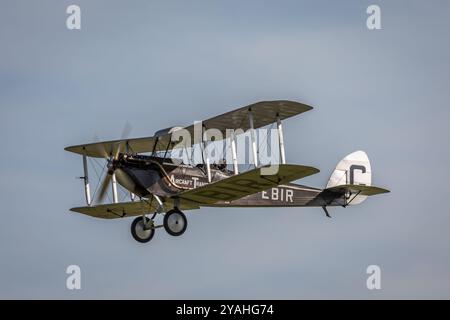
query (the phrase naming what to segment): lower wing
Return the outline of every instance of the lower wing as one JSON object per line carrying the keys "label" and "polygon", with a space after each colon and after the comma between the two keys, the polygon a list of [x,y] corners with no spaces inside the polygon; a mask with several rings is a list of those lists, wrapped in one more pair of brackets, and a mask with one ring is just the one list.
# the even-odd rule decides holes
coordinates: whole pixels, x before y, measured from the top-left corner
{"label": "lower wing", "polygon": [[200,205],[204,204],[208,205],[223,201],[232,201],[243,197],[252,194],[292,181],[320,172],[319,170],[313,167],[298,165],[279,164],[276,173],[266,174],[263,170],[270,170],[268,166],[251,170],[207,185],[183,192],[177,195],[182,201],[187,200],[196,202]]}
{"label": "lower wing", "polygon": [[[141,200],[143,201],[125,202],[121,203],[103,204],[93,206],[79,207],[70,209],[71,211],[87,215],[98,218],[107,219],[111,219],[142,215],[155,212],[157,210],[158,204],[156,200]],[[199,206],[188,201],[182,201],[180,209],[183,210],[188,210],[199,209]],[[163,198],[164,211],[168,211],[174,207],[173,199],[167,198]]]}

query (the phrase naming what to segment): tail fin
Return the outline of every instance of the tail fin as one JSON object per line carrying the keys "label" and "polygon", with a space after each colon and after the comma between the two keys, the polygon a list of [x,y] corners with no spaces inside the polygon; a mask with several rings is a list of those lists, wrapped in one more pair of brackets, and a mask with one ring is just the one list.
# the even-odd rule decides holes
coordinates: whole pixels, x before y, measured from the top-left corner
{"label": "tail fin", "polygon": [[[356,185],[371,186],[371,167],[369,159],[367,155],[364,151],[357,151],[348,155],[338,163],[329,180],[326,187],[328,189],[346,185]],[[359,204],[366,200],[367,196],[365,195],[358,195],[351,200],[352,205]]]}

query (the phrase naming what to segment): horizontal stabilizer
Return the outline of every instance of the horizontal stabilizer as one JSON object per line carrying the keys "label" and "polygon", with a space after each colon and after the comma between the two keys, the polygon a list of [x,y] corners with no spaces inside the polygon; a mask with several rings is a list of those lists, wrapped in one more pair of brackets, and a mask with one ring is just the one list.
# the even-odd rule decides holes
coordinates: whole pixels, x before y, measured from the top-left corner
{"label": "horizontal stabilizer", "polygon": [[347,185],[341,185],[326,189],[334,192],[338,192],[343,194],[351,192],[353,194],[355,194],[367,196],[371,196],[379,194],[387,193],[391,192],[389,190],[382,188],[373,186],[359,185],[349,184],[345,184]]}
{"label": "horizontal stabilizer", "polygon": [[182,199],[186,199],[203,204],[213,204],[222,201],[232,201],[243,197],[252,194],[292,181],[320,172],[319,170],[313,167],[298,165],[279,164],[277,173],[270,175],[263,175],[263,169],[267,169],[268,166],[258,168],[197,188],[183,192],[176,196]]}

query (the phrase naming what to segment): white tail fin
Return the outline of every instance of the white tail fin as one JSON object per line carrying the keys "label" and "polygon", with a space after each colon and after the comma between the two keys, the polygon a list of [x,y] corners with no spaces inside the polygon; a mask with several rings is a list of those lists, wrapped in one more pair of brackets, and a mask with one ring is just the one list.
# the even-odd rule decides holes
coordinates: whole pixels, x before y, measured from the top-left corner
{"label": "white tail fin", "polygon": [[[369,159],[367,155],[364,151],[357,151],[348,155],[338,163],[327,184],[326,188],[330,188],[342,185],[360,185],[371,186],[371,168]],[[359,195],[351,201],[351,204],[358,204],[363,202],[368,197],[363,195]]]}

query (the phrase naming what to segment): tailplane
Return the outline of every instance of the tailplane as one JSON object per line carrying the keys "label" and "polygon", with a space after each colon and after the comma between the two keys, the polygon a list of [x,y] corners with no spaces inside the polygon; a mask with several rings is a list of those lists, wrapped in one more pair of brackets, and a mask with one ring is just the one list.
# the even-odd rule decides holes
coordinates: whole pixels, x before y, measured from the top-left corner
{"label": "tailplane", "polygon": [[389,192],[388,190],[381,188],[371,186],[372,173],[369,159],[367,155],[364,151],[357,151],[348,155],[338,163],[327,184],[326,189],[331,191],[345,193],[348,203],[349,204],[354,205],[359,204],[366,200],[367,196]]}

